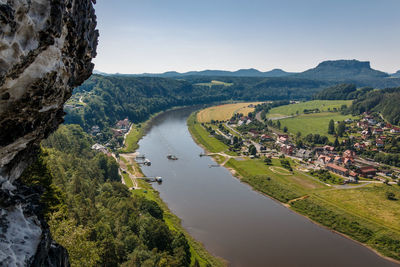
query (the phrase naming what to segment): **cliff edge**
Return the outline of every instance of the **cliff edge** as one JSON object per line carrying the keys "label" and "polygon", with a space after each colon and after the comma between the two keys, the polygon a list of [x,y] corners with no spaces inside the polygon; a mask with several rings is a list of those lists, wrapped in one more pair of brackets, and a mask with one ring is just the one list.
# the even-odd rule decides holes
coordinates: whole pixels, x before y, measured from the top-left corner
{"label": "cliff edge", "polygon": [[39,143],[58,127],[63,120],[63,104],[71,95],[73,88],[81,84],[91,75],[93,68],[91,61],[96,54],[98,34],[92,0],[0,0],[0,264],[6,266],[68,266],[68,252],[52,240],[48,227],[41,214],[41,207],[39,201],[40,194],[39,190],[26,187],[20,183],[18,179],[38,149]]}

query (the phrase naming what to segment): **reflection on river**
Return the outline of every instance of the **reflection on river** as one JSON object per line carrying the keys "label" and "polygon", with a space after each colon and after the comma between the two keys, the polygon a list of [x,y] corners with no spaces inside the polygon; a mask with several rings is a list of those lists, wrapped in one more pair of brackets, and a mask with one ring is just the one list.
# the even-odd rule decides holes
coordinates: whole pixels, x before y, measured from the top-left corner
{"label": "reflection on river", "polygon": [[[152,161],[151,167],[143,167],[143,172],[148,176],[160,176],[164,177],[162,185],[153,185],[160,193],[161,197],[175,214],[182,219],[182,224],[192,236],[202,243],[213,254],[228,260],[231,266],[383,266],[398,266],[380,257],[370,250],[356,243],[317,225],[286,208],[277,202],[254,191],[248,186],[232,176],[228,170],[222,167],[218,168],[208,168],[212,164],[216,164],[209,157],[198,157],[203,151],[192,139],[186,125],[186,119],[194,109],[183,109],[168,112],[161,115],[155,119],[148,133],[139,143],[139,151]],[[176,155],[179,159],[175,161],[166,159],[168,154]]]}

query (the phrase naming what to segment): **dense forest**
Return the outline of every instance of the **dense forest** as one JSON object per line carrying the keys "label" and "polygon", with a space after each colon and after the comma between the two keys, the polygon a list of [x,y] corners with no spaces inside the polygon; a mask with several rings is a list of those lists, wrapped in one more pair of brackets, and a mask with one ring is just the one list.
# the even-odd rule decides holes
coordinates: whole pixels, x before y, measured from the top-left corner
{"label": "dense forest", "polygon": [[67,109],[67,115],[65,119],[67,124],[80,124],[86,131],[95,124],[103,128],[114,125],[117,121],[128,117],[131,121],[138,122],[145,120],[152,114],[176,106],[200,104],[231,100],[258,100],[256,101],[291,99],[309,99],[316,92],[327,86],[324,82],[300,79],[282,78],[262,78],[218,77],[221,82],[233,83],[231,86],[218,85],[210,86],[201,86],[196,84],[200,83],[209,82],[217,77],[189,77],[185,80],[149,77],[111,76],[94,75],[73,93],[85,94],[84,104],[74,108]]}
{"label": "dense forest", "polygon": [[190,248],[184,235],[170,230],[163,219],[163,212],[156,202],[137,196],[132,196],[127,187],[120,182],[117,162],[112,158],[91,149],[93,142],[89,136],[77,125],[62,126],[43,143],[43,148],[35,163],[24,172],[22,179],[26,184],[35,185],[41,184],[44,188],[44,193],[41,200],[45,206],[44,212],[50,226],[54,239],[68,250],[72,266],[189,266],[191,257]]}
{"label": "dense forest", "polygon": [[[226,76],[216,76],[226,72],[208,71],[203,74],[194,72],[175,77],[178,73],[172,72],[166,73],[163,78],[154,76],[150,77],[144,77],[133,75],[94,75],[81,86],[75,90],[73,94],[80,94],[84,103],[66,109],[67,113],[65,120],[67,124],[80,124],[86,131],[96,124],[102,129],[107,129],[118,121],[127,117],[134,122],[140,122],[147,119],[151,114],[173,107],[179,106],[210,103],[232,100],[241,101],[295,100],[324,99],[330,100],[339,99],[356,99],[372,90],[370,87],[356,88],[364,86],[371,86],[375,88],[381,88],[399,86],[400,79],[390,78],[388,74],[371,69],[369,62],[361,62],[353,60],[324,61],[315,68],[301,73],[289,75],[282,77],[246,77],[241,75],[254,72],[257,70],[241,70],[239,76],[235,76],[231,73]],[[216,84],[211,81],[221,82]]]}
{"label": "dense forest", "polygon": [[314,99],[319,100],[352,100],[357,99],[370,91],[374,90],[373,89],[372,87],[367,87],[357,88],[355,84],[339,84],[327,88],[319,92],[313,96]]}
{"label": "dense forest", "polygon": [[384,118],[391,123],[396,125],[400,125],[400,87],[398,88],[392,88],[380,90],[376,90],[368,92],[362,95],[355,100],[349,110],[354,114],[360,114],[366,111],[378,112],[381,113]]}

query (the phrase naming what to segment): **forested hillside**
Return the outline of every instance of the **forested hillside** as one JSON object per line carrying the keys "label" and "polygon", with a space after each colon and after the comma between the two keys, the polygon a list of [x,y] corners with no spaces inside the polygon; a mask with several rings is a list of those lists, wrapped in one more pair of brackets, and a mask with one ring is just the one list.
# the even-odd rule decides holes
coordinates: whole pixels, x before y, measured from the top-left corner
{"label": "forested hillside", "polygon": [[132,76],[152,77],[175,78],[182,78],[186,76],[204,76],[235,77],[280,77],[287,76],[293,74],[293,73],[283,71],[282,69],[274,69],[266,72],[262,72],[256,69],[250,68],[252,69],[242,69],[235,71],[212,70],[196,71],[192,71],[181,73],[175,71],[171,71],[163,73],[150,73],[136,74]]}
{"label": "forested hillside", "polygon": [[45,190],[41,200],[45,205],[45,215],[48,220],[54,239],[68,250],[72,266],[189,266],[191,256],[188,243],[184,235],[170,230],[163,219],[163,212],[156,202],[137,196],[133,197],[126,186],[121,183],[118,173],[118,166],[115,160],[91,149],[93,142],[89,136],[77,125],[62,126],[43,143],[44,149],[37,161],[23,174],[23,180],[26,184],[43,185]]}
{"label": "forested hillside", "polygon": [[371,91],[361,96],[353,102],[353,104],[350,109],[353,114],[358,114],[362,113],[366,111],[371,111],[380,112],[386,120],[393,124],[398,125],[400,124],[400,87],[398,88],[394,88],[379,90]]}
{"label": "forested hillside", "polygon": [[[74,94],[81,96],[66,109],[67,113],[65,120],[67,124],[80,124],[87,132],[92,126],[97,125],[103,130],[113,126],[117,121],[127,117],[130,121],[139,122],[146,120],[152,114],[177,106],[211,103],[230,100],[243,101],[298,100],[321,99],[331,100],[344,99],[356,99],[373,88],[386,88],[400,85],[400,79],[390,78],[388,74],[372,69],[369,62],[362,62],[354,60],[324,61],[315,68],[302,73],[283,77],[253,77],[213,76],[214,73],[221,73],[211,71],[204,75],[199,75],[195,72],[176,78],[140,77],[133,75],[94,75],[81,86],[75,90]],[[255,72],[255,70],[241,70],[241,75]],[[167,75],[173,77],[174,71]],[[356,89],[363,86],[368,86],[361,89]]]}
{"label": "forested hillside", "polygon": [[[79,124],[87,131],[92,125],[98,125],[102,128],[114,125],[116,121],[128,117],[131,121],[138,122],[145,120],[152,114],[176,106],[210,103],[218,101],[233,100],[257,100],[308,99],[316,92],[327,86],[327,83],[303,79],[279,78],[202,77],[189,77],[185,80],[149,77],[111,76],[94,75],[76,90],[74,94],[81,94],[83,103],[76,107],[67,109],[67,115],[65,119],[67,124]],[[232,86],[217,85],[211,86],[199,86],[198,83],[206,83],[217,79],[223,82],[232,83]]]}
{"label": "forested hillside", "polygon": [[314,95],[314,99],[319,100],[351,100],[356,99],[370,91],[374,89],[370,87],[365,87],[357,89],[356,85],[352,84],[340,84],[330,87],[329,87],[321,91]]}

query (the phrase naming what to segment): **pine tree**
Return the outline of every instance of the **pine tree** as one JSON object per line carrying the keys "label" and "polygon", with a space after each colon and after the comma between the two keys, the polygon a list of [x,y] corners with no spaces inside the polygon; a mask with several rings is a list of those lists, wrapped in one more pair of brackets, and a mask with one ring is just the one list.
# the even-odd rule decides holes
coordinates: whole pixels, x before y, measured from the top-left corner
{"label": "pine tree", "polygon": [[342,120],[342,122],[340,122],[337,128],[337,133],[339,137],[342,137],[345,132],[345,124]]}
{"label": "pine tree", "polygon": [[334,142],[334,147],[336,148],[340,146],[337,136]]}
{"label": "pine tree", "polygon": [[330,120],[328,128],[328,134],[333,134],[335,133],[335,129],[334,122],[333,120]]}

